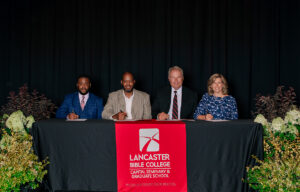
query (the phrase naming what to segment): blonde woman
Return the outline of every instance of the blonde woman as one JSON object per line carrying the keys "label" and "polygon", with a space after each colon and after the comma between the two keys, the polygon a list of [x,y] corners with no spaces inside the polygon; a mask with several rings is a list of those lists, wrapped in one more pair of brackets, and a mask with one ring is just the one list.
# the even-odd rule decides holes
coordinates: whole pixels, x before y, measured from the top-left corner
{"label": "blonde woman", "polygon": [[221,120],[219,119],[226,120],[230,120],[237,119],[238,117],[237,106],[235,98],[229,95],[228,94],[228,85],[226,80],[223,75],[216,73],[211,76],[208,81],[207,85],[208,93],[205,93],[199,103],[194,114],[194,119],[203,120]]}

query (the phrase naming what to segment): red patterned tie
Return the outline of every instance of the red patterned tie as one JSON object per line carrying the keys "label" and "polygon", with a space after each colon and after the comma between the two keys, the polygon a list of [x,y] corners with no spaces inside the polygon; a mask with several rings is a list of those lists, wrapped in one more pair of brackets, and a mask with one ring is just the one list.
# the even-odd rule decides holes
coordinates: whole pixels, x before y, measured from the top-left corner
{"label": "red patterned tie", "polygon": [[174,93],[173,102],[172,115],[172,119],[178,119],[178,111],[177,96],[177,91],[174,91],[175,95]]}
{"label": "red patterned tie", "polygon": [[85,105],[85,101],[84,100],[85,96],[82,96],[82,99],[80,105],[81,105],[81,109],[84,110]]}

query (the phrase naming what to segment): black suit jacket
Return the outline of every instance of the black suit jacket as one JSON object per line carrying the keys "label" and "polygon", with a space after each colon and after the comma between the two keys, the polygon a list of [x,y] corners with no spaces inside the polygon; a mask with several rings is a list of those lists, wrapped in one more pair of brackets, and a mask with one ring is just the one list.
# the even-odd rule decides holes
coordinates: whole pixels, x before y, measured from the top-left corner
{"label": "black suit jacket", "polygon": [[[183,86],[182,89],[182,96],[181,107],[180,118],[183,119],[189,119],[193,118],[193,115],[197,106],[198,98],[197,93],[193,91],[188,88]],[[158,113],[163,112],[168,113],[169,111],[171,100],[170,102],[171,96],[171,86],[167,86],[159,91],[153,103],[152,108],[152,118],[156,118]]]}

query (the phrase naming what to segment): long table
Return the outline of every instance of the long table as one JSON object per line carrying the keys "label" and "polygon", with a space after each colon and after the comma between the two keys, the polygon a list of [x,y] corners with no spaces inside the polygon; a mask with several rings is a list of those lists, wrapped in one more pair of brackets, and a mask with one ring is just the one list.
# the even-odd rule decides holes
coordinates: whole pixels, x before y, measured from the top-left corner
{"label": "long table", "polygon": [[[34,150],[41,160],[48,157],[50,162],[48,169],[48,173],[45,177],[44,190],[51,191],[117,191],[116,162],[115,125],[114,121],[104,120],[89,120],[81,122],[76,122],[57,119],[51,119],[42,121],[36,122],[32,129],[32,133],[34,141]],[[242,182],[242,178],[245,178],[246,172],[246,166],[255,164],[255,162],[251,155],[255,155],[262,160],[263,156],[263,131],[260,124],[254,123],[250,120],[236,120],[234,121],[215,122],[199,121],[183,121],[186,123],[187,155],[187,169],[188,191],[193,192],[229,192],[250,191],[247,184]]]}

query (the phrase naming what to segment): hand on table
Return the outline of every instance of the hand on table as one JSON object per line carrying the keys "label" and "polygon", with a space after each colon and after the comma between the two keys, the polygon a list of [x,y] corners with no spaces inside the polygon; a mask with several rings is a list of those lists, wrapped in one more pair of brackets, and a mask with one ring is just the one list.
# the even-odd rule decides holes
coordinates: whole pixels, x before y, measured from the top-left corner
{"label": "hand on table", "polygon": [[123,120],[127,117],[127,113],[125,112],[119,111],[121,112],[119,112],[111,117],[114,119],[119,120]]}
{"label": "hand on table", "polygon": [[71,120],[78,119],[79,117],[79,115],[78,115],[73,112],[71,113],[69,113],[67,117],[67,118]]}
{"label": "hand on table", "polygon": [[199,120],[212,120],[213,118],[214,117],[210,114],[205,114],[207,115],[198,115],[197,118]]}
{"label": "hand on table", "polygon": [[169,115],[163,112],[162,112],[158,114],[157,117],[158,120],[167,120],[169,117]]}
{"label": "hand on table", "polygon": [[205,120],[212,120],[213,118],[214,117],[210,114],[206,114],[205,116]]}

